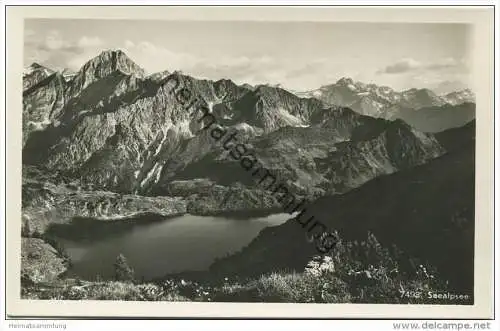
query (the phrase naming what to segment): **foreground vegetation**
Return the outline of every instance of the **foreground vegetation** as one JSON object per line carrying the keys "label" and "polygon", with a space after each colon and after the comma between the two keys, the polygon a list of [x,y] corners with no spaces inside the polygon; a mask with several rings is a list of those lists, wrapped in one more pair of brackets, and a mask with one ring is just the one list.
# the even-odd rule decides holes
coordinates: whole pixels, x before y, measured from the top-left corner
{"label": "foreground vegetation", "polygon": [[32,299],[101,300],[164,301],[256,302],[337,303],[426,303],[425,298],[406,297],[405,293],[433,291],[446,291],[447,285],[434,271],[415,260],[407,257],[395,247],[390,249],[382,247],[373,234],[369,234],[366,241],[358,242],[344,242],[340,240],[335,250],[328,255],[314,256],[302,271],[285,271],[275,272],[255,278],[233,277],[201,282],[194,280],[170,279],[153,282],[139,282],[134,277],[133,270],[122,255],[118,256],[114,266],[116,271],[114,280],[92,282],[75,279],[62,278],[49,282],[30,283],[24,282],[22,288],[22,297]]}

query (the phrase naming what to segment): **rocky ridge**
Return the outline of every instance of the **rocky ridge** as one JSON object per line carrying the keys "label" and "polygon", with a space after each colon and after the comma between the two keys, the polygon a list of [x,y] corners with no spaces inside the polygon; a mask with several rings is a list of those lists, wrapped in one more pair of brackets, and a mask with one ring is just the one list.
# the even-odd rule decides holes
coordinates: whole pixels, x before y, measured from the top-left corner
{"label": "rocky ridge", "polygon": [[[421,130],[431,132],[435,132],[461,126],[470,121],[475,115],[475,107],[468,107],[466,114],[461,113],[455,114],[455,120],[450,122],[450,117],[445,115],[441,119],[438,115],[434,115],[434,121],[440,123],[430,128],[422,124],[426,119],[427,114],[416,110],[433,108],[437,110],[443,109],[448,109],[465,104],[475,104],[475,97],[473,92],[469,89],[457,91],[442,95],[438,95],[429,89],[420,89],[414,88],[402,91],[396,91],[389,87],[357,82],[350,78],[343,77],[333,84],[323,86],[318,89],[304,92],[295,92],[298,96],[318,99],[328,104],[348,107],[361,114],[386,119],[402,119]],[[411,110],[415,113],[411,118],[405,114]]]}
{"label": "rocky ridge", "polygon": [[[373,233],[383,245],[395,245],[412,256],[419,257],[421,261],[435,266],[440,274],[450,281],[451,288],[455,291],[466,293],[473,293],[474,276],[474,194],[475,126],[472,122],[463,127],[446,131],[438,136],[449,151],[441,156],[421,165],[401,170],[395,173],[377,177],[364,185],[341,195],[325,195],[310,203],[307,207],[308,213],[325,224],[328,228],[337,230],[341,238],[357,241],[361,241],[367,232]],[[210,271],[216,274],[224,274],[229,271],[240,275],[252,276],[269,273],[275,270],[301,270],[316,252],[313,246],[304,239],[304,229],[292,218],[284,224],[263,230],[250,244],[238,253],[214,263]]]}
{"label": "rocky ridge", "polygon": [[[333,150],[342,149],[335,157],[348,160],[362,160],[355,168],[385,168],[381,171],[372,169],[369,176],[360,173],[350,175],[349,184],[340,183],[341,191],[354,187],[379,174],[392,172],[399,168],[381,152],[371,162],[360,156],[361,150],[371,147],[343,148],[334,144],[349,140],[364,131],[373,132],[382,127],[391,127],[390,121],[378,120],[357,114],[346,108],[329,105],[316,99],[301,98],[281,88],[262,85],[250,89],[227,80],[212,81],[196,79],[178,72],[145,77],[144,72],[121,51],[106,51],[84,65],[69,83],[56,74],[46,87],[39,85],[24,96],[26,117],[48,124],[34,132],[26,130],[27,139],[23,153],[23,162],[66,174],[81,181],[82,185],[114,192],[164,195],[163,187],[171,180],[184,179],[191,169],[210,161],[212,170],[218,173],[217,153],[222,152],[199,121],[199,108],[186,106],[172,91],[174,81],[187,88],[200,105],[212,111],[219,124],[230,130],[241,132],[244,142],[256,147],[264,165],[268,165],[285,175],[284,181],[291,181],[305,192],[318,184],[328,188],[327,181],[338,182],[349,176],[320,173],[315,169],[329,161],[323,160]],[[407,128],[412,146],[411,150],[426,150],[407,164],[419,164],[442,153],[438,143],[432,143],[432,137]],[[388,145],[401,151],[390,151],[395,155],[403,155],[404,144],[395,142],[401,137],[390,135],[371,145]],[[327,140],[313,142],[319,147],[307,150],[300,137],[314,133]],[[284,140],[271,151],[266,144],[281,135]],[[192,175],[196,178],[212,178],[208,175]],[[344,79],[341,84],[348,87],[351,81]],[[361,146],[361,140],[354,143]]]}
{"label": "rocky ridge", "polygon": [[[446,100],[427,91],[414,89],[401,95],[386,87],[356,83],[346,78],[331,86],[300,97],[280,87],[239,85],[227,79],[215,81],[194,78],[177,71],[166,71],[146,76],[145,72],[121,51],[106,51],[89,61],[76,73],[58,72],[33,64],[23,77],[23,214],[24,234],[30,238],[23,247],[41,247],[50,255],[50,247],[41,246],[32,236],[65,232],[74,235],[98,236],[102,232],[117,231],[117,224],[126,228],[139,222],[185,214],[256,213],[276,211],[280,207],[271,191],[257,185],[254,178],[245,173],[238,161],[230,158],[226,149],[213,138],[200,119],[200,107],[206,107],[225,131],[239,134],[238,142],[248,147],[262,164],[286,184],[297,197],[315,198],[348,193],[381,176],[410,171],[440,157],[449,151],[434,135],[406,123],[420,123],[407,114],[434,112],[448,121],[456,107],[467,107],[459,103],[460,95]],[[197,103],[183,102],[172,82],[186,88],[191,100],[196,99]],[[474,104],[463,111],[468,119],[474,110]],[[438,120],[434,128],[443,129],[450,125]],[[440,110],[444,107],[451,110],[442,116]],[[48,272],[46,281],[55,276]],[[458,127],[460,120],[450,124]]]}

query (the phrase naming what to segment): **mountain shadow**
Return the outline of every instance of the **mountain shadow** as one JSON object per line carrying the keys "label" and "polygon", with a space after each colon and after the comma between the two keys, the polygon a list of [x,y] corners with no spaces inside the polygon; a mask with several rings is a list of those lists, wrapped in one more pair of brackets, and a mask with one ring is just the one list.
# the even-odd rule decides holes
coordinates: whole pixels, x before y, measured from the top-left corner
{"label": "mountain shadow", "polygon": [[[321,197],[307,207],[308,213],[332,230],[338,230],[340,237],[349,240],[363,240],[367,232],[372,232],[385,246],[396,245],[408,254],[436,267],[442,278],[449,281],[450,288],[459,293],[472,293],[474,282],[474,265],[475,147],[473,139],[466,139],[472,125],[447,132],[447,140],[462,140],[460,149],[456,149],[423,165],[375,178],[362,186],[342,195]],[[310,258],[317,253],[313,244],[306,241],[304,229],[293,218],[284,224],[263,230],[251,243],[240,252],[212,265],[212,273],[231,272],[238,275],[253,276],[278,270],[302,270]]]}

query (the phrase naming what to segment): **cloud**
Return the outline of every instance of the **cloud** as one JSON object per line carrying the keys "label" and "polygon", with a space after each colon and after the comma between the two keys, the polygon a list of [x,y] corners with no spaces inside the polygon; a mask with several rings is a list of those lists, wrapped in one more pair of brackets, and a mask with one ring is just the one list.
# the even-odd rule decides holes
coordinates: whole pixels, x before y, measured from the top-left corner
{"label": "cloud", "polygon": [[465,62],[452,58],[445,58],[429,63],[410,58],[404,58],[377,70],[376,66],[356,73],[346,67],[345,63],[323,56],[300,57],[286,54],[278,57],[265,52],[241,54],[214,49],[208,51],[204,49],[187,51],[183,49],[176,49],[176,44],[157,44],[147,40],[134,40],[124,39],[112,44],[96,36],[85,35],[69,40],[62,31],[53,30],[43,34],[38,31],[25,33],[25,63],[38,62],[54,69],[68,68],[77,71],[86,62],[106,49],[121,49],[135,62],[150,74],[155,72],[180,70],[195,77],[216,80],[227,77],[237,83],[262,84],[280,84],[286,88],[297,90],[306,90],[329,84],[344,76],[366,82],[383,83],[392,86],[416,86],[433,84],[446,78],[450,80],[461,79],[453,73],[464,73],[468,70],[456,70],[465,68]]}
{"label": "cloud", "polygon": [[167,70],[179,70],[197,77],[214,79],[225,78],[237,79],[241,77],[249,77],[260,71],[271,71],[276,68],[276,63],[274,59],[269,56],[264,55],[260,56],[239,56],[223,54],[210,53],[207,55],[195,54],[174,50],[161,46],[159,46],[149,41],[133,42],[129,40],[125,40],[121,48],[133,60],[142,67],[149,73]]}
{"label": "cloud", "polygon": [[307,63],[300,65],[298,65],[288,71],[286,75],[287,78],[292,79],[303,77],[304,75],[319,74],[325,74],[320,72],[324,69],[327,64],[327,60],[325,59],[317,59],[317,60]]}
{"label": "cloud", "polygon": [[453,68],[457,67],[462,66],[464,62],[463,61],[459,61],[453,58],[447,58],[439,60],[435,63],[428,64],[426,68],[430,70],[437,70],[449,68]]}
{"label": "cloud", "polygon": [[48,34],[45,39],[45,43],[42,45],[48,48],[47,49],[53,50],[62,48],[64,46],[70,46],[68,45],[64,45],[67,44],[63,41],[59,31],[55,30],[51,30]]}
{"label": "cloud", "polygon": [[156,45],[148,41],[133,42],[127,39],[120,48],[132,59],[139,65],[144,67],[147,72],[151,73],[166,70],[181,70],[187,68],[192,68],[197,63],[202,60],[194,55],[182,52],[176,52],[164,47]]}
{"label": "cloud", "polygon": [[421,68],[421,63],[411,58],[405,58],[400,60],[393,64],[387,66],[383,69],[378,72],[382,73],[391,74],[395,74],[402,73],[415,70]]}
{"label": "cloud", "polygon": [[80,54],[71,56],[66,58],[64,64],[65,62],[65,67],[70,69],[74,71],[78,71],[84,64],[101,53],[101,49],[97,48],[92,48],[94,49],[90,49],[86,50]]}
{"label": "cloud", "polygon": [[253,84],[275,81],[284,77],[286,73],[272,57],[265,55],[251,56],[224,54],[213,52],[203,54],[203,52],[191,53],[176,50],[155,44],[147,40],[134,42],[129,40],[125,40],[121,48],[128,56],[149,73],[167,70],[171,71],[178,70],[198,78],[203,78],[216,80],[223,78],[229,78],[237,82]]}
{"label": "cloud", "polygon": [[431,62],[424,62],[408,58],[402,59],[377,71],[377,80],[380,84],[382,82],[388,85],[399,86],[402,88],[423,87],[434,89],[439,93],[447,89],[440,85],[445,81],[459,82],[464,86],[469,85],[470,77],[470,73],[469,66],[465,58],[459,59],[451,57],[444,57]]}
{"label": "cloud", "polygon": [[195,77],[216,80],[224,78],[228,78],[240,84],[247,83],[252,85],[265,84],[280,84],[288,88],[296,90],[304,90],[316,88],[322,85],[329,83],[328,79],[334,80],[339,78],[339,75],[350,75],[344,71],[343,63],[338,63],[327,58],[298,58],[292,55],[278,58],[265,53],[260,53],[240,55],[214,51],[206,52],[202,49],[198,52],[189,52],[177,50],[172,47],[159,45],[147,40],[138,41],[125,40],[117,47],[122,49],[131,59],[146,70],[149,74],[165,70],[171,71],[178,70]]}
{"label": "cloud", "polygon": [[467,73],[445,72],[429,71],[424,73],[417,75],[411,77],[411,85],[416,86],[426,86],[436,90],[436,92],[440,93],[447,89],[450,91],[453,90],[459,90],[464,88],[469,85],[470,81],[470,77]]}
{"label": "cloud", "polygon": [[81,47],[76,44],[72,43],[68,41],[64,40],[60,32],[56,30],[50,30],[47,34],[40,42],[35,42],[35,46],[38,50],[43,51],[57,51],[64,52],[77,53],[81,52]]}
{"label": "cloud", "polygon": [[92,57],[96,55],[104,43],[98,36],[83,36],[76,40],[71,40],[65,39],[62,32],[58,30],[51,30],[42,35],[25,31],[25,63],[28,64],[32,62],[39,62],[53,69],[58,69],[69,68],[73,70],[77,70],[87,61]]}
{"label": "cloud", "polygon": [[420,73],[428,71],[436,71],[448,69],[466,70],[466,65],[465,60],[459,60],[450,57],[446,58],[440,59],[435,62],[429,63],[423,63],[411,58],[404,58],[377,71],[378,74],[401,74],[411,72],[418,72]]}
{"label": "cloud", "polygon": [[93,47],[100,46],[104,43],[103,42],[99,37],[92,37],[84,36],[80,38],[77,43],[78,47],[83,48]]}
{"label": "cloud", "polygon": [[202,52],[190,53],[176,50],[155,44],[149,41],[136,41],[124,40],[122,47],[124,52],[149,73],[167,70],[171,71],[178,70],[195,77],[216,80],[223,78],[228,78],[238,83],[248,83],[253,85],[270,83],[275,84],[281,84],[292,89],[300,89],[318,87],[320,83],[319,79],[324,78],[326,72],[338,72],[338,68],[329,67],[329,61],[323,58],[298,60],[294,56],[277,58],[264,53],[241,55],[218,52]]}

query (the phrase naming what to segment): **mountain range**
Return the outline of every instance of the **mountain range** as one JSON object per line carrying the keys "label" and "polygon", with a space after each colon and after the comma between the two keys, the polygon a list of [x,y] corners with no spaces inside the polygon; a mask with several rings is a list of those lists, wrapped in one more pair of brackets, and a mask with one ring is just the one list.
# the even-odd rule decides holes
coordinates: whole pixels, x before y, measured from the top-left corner
{"label": "mountain range", "polygon": [[[418,129],[425,126],[441,130],[462,125],[474,117],[474,104],[466,103],[453,105],[425,89],[414,89],[398,93],[389,88],[363,84],[344,78],[333,85],[320,88],[318,98],[303,98],[281,88],[262,85],[251,87],[238,85],[227,79],[215,81],[197,79],[179,72],[164,72],[147,76],[143,70],[121,51],[104,51],[71,76],[34,64],[25,73],[23,99],[23,163],[63,172],[87,184],[104,189],[145,194],[164,194],[163,187],[174,179],[209,178],[226,183],[233,181],[225,170],[232,162],[219,159],[220,148],[216,147],[194,118],[193,110],[185,110],[170,92],[164,82],[173,75],[184,84],[190,86],[202,102],[213,111],[221,125],[241,133],[255,150],[265,165],[282,172],[285,178],[303,191],[313,187],[322,191],[341,192],[357,186],[378,175],[425,162],[442,154],[443,149],[431,134]],[[361,100],[377,100],[398,105],[398,114],[386,119],[394,106],[383,108],[386,115],[378,116],[354,110]],[[218,172],[203,171],[207,162],[217,166]],[[356,99],[361,92],[352,93],[353,89],[371,93]]]}
{"label": "mountain range", "polygon": [[[422,131],[429,132],[437,132],[452,127],[463,125],[474,118],[475,96],[469,88],[442,95],[438,95],[431,90],[424,88],[420,89],[414,88],[398,92],[389,87],[352,81],[352,79],[343,77],[334,84],[323,86],[318,89],[304,92],[294,92],[299,96],[319,99],[328,104],[339,104],[348,107],[361,114],[387,119],[402,119]],[[427,120],[429,116],[433,117],[434,124],[428,124]],[[436,114],[429,115],[429,109],[437,109]],[[453,113],[453,119],[443,114],[444,112]]]}
{"label": "mountain range", "polygon": [[[474,199],[475,181],[474,177],[475,147],[475,121],[461,128],[448,130],[439,134],[438,139],[447,148],[448,152],[428,163],[388,175],[380,176],[366,184],[343,195],[328,195],[318,198],[307,207],[316,218],[320,220],[330,228],[338,230],[340,237],[361,241],[367,232],[374,233],[383,245],[396,245],[412,256],[420,257],[423,261],[437,267],[443,278],[449,280],[451,288],[464,293],[473,293],[474,273]],[[247,246],[241,252],[220,260],[212,266],[212,273],[226,273],[230,270],[236,274],[251,276],[270,273],[276,270],[300,270],[315,253],[314,247],[304,239],[304,230],[293,218],[281,225],[265,229]]]}
{"label": "mountain range", "polygon": [[[226,78],[215,81],[192,77],[179,71],[166,71],[148,74],[121,50],[107,50],[85,63],[77,72],[52,70],[34,62],[23,74],[23,194],[31,198],[23,201],[23,219],[34,222],[43,217],[43,224],[31,226],[42,231],[52,222],[63,222],[71,216],[119,217],[145,211],[146,207],[178,214],[215,214],[219,213],[275,210],[280,207],[271,191],[261,188],[202,126],[196,117],[197,107],[187,108],[171,90],[170,82],[174,80],[189,88],[190,94],[212,113],[220,126],[235,134],[266,168],[280,179],[297,196],[313,201],[311,208],[331,226],[351,237],[372,229],[385,241],[398,243],[411,252],[421,252],[435,264],[451,272],[449,276],[461,287],[470,286],[470,274],[453,278],[453,272],[466,272],[450,265],[446,254],[466,255],[469,264],[474,198],[473,173],[475,103],[473,93],[467,89],[440,96],[427,89],[410,89],[399,93],[388,87],[362,83],[346,78],[312,91],[302,92],[289,91],[279,86],[238,84]],[[244,273],[249,268],[265,272],[270,265],[301,269],[313,253],[303,247],[306,243],[296,239],[290,222],[265,230],[238,256],[231,258],[229,265]],[[464,246],[448,244],[434,257],[431,250],[439,246],[439,236],[449,236],[454,233],[463,238]],[[291,260],[272,247],[293,243],[286,251]],[[415,237],[428,236],[430,241],[415,242]]]}

